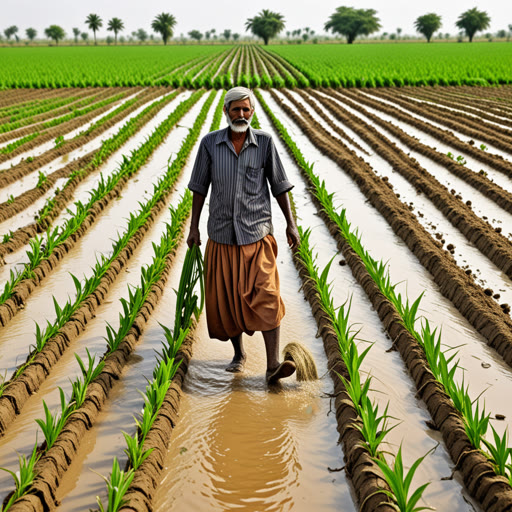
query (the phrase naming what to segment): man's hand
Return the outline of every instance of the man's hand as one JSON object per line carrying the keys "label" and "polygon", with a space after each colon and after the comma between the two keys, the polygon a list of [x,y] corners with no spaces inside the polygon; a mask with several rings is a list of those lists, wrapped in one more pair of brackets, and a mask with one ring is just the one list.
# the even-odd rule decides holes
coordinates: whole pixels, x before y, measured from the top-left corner
{"label": "man's hand", "polygon": [[191,227],[189,233],[187,240],[187,244],[189,248],[192,248],[194,244],[199,246],[201,245],[200,234],[199,230],[200,229]]}
{"label": "man's hand", "polygon": [[297,228],[295,224],[295,223],[291,224],[288,224],[286,230],[287,240],[290,247],[293,251],[295,251],[299,244],[300,240],[300,236]]}

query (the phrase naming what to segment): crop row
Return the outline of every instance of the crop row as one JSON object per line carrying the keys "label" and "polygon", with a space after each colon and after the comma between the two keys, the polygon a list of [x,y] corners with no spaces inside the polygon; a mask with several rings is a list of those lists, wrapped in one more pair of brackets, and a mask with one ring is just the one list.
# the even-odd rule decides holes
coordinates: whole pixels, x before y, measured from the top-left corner
{"label": "crop row", "polygon": [[[416,256],[421,264],[429,271],[440,290],[481,334],[485,337],[489,345],[495,349],[509,365],[512,364],[512,338],[510,332],[510,318],[504,312],[465,271],[456,264],[448,251],[443,250],[440,242],[435,241],[410,211],[407,205],[404,205],[392,191],[388,182],[377,177],[369,165],[356,155],[342,142],[322,127],[306,112],[302,112],[302,116],[285,104],[281,104],[281,108],[286,112],[316,146],[350,175],[362,192],[387,221],[392,229],[406,244]],[[272,93],[279,104],[280,99]]]}
{"label": "crop row", "polygon": [[[385,264],[374,260],[361,244],[360,238],[349,223],[344,210],[338,213],[333,206],[332,197],[288,134],[286,130],[259,96],[260,101],[289,150],[303,172],[321,216],[334,236],[354,275],[364,289],[379,315],[391,338],[403,357],[422,397],[432,415],[436,427],[440,429],[453,461],[461,470],[468,489],[479,501],[485,510],[505,510],[512,505],[512,478],[507,468],[510,451],[507,447],[505,434],[501,440],[494,431],[494,442],[483,441],[489,421],[489,416],[477,401],[469,398],[466,385],[457,386],[454,381],[454,374],[459,367],[457,362],[453,363],[457,354],[446,356],[441,347],[441,341],[436,329],[432,330],[427,320],[423,321],[421,332],[416,331],[417,312],[421,298],[411,301],[395,293],[395,284],[391,283]],[[498,477],[490,478],[490,472],[508,477],[510,482],[503,481]],[[477,452],[474,448],[481,448],[484,443],[486,448],[484,452]],[[447,403],[447,396],[452,402]]]}
{"label": "crop row", "polygon": [[[66,207],[72,196],[73,192],[82,180],[96,169],[103,163],[132,136],[137,132],[165,106],[177,96],[178,92],[170,93],[153,102],[150,100],[161,95],[163,91],[159,89],[141,97],[140,102],[131,106],[128,110],[121,113],[107,123],[102,124],[99,133],[117,121],[149,100],[150,104],[139,113],[124,124],[114,135],[102,142],[99,148],[92,151],[51,174],[47,175],[45,181],[41,187],[23,194],[19,201],[15,198],[10,204],[4,206],[4,214],[7,218],[24,209],[52,185],[54,181],[60,177],[68,178],[62,189],[56,190],[53,197],[47,199],[45,204],[32,223],[22,227],[13,232],[4,235],[4,239],[0,246],[0,252],[2,256],[20,248],[38,233],[45,232],[60,212]],[[35,158],[33,162],[28,163],[10,174],[20,177],[31,172],[36,168],[44,163]],[[77,143],[84,144],[90,137],[77,137]],[[98,134],[95,130],[90,136]]]}

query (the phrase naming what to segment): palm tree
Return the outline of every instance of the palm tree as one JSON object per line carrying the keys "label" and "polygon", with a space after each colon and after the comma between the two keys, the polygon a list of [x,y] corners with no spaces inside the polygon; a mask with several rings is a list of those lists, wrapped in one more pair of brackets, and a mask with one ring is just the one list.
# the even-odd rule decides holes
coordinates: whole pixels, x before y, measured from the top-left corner
{"label": "palm tree", "polygon": [[284,18],[282,14],[273,12],[267,9],[263,9],[257,16],[248,19],[246,23],[246,30],[250,30],[255,36],[263,38],[265,46],[268,44],[269,39],[275,37],[285,26]]}
{"label": "palm tree", "polygon": [[481,31],[489,27],[490,22],[490,18],[486,11],[479,11],[476,7],[466,11],[460,15],[455,25],[460,29],[465,31],[469,39],[469,42],[472,42],[474,35],[477,31]]}
{"label": "palm tree", "polygon": [[78,44],[78,38],[80,34],[80,30],[76,27],[72,29],[74,36],[75,44]]}
{"label": "palm tree", "polygon": [[176,24],[176,18],[172,15],[168,13],[161,13],[155,17],[151,25],[153,30],[161,35],[165,46],[168,40],[173,34],[173,29]]}
{"label": "palm tree", "polygon": [[89,14],[85,22],[92,31],[93,31],[94,35],[95,45],[97,45],[96,36],[96,32],[99,28],[103,26],[103,23],[100,17],[96,14]]}
{"label": "palm tree", "polygon": [[113,31],[115,35],[115,43],[117,46],[117,36],[118,32],[124,30],[124,24],[122,20],[116,17],[115,17],[110,20],[109,20],[107,28],[108,31]]}

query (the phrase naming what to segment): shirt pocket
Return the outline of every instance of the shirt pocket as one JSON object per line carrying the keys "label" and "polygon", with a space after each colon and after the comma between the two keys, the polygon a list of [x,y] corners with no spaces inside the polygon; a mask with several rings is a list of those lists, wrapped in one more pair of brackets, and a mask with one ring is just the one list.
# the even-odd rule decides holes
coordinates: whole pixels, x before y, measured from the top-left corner
{"label": "shirt pocket", "polygon": [[244,186],[244,189],[247,194],[252,196],[260,194],[264,183],[265,176],[264,171],[264,167],[253,167],[249,166],[246,170]]}

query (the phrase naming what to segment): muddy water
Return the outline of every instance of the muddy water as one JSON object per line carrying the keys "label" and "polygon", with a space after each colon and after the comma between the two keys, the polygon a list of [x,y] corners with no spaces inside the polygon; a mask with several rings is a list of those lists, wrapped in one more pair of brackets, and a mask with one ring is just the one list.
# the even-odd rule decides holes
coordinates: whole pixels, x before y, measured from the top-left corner
{"label": "muddy water", "polygon": [[[479,283],[485,288],[490,288],[500,295],[498,303],[512,303],[512,281],[496,266],[466,239],[425,196],[417,193],[416,188],[409,183],[406,179],[394,171],[391,165],[377,154],[371,152],[369,156],[354,148],[356,153],[367,161],[379,176],[387,176],[403,202],[414,206],[418,221],[433,235],[446,240],[446,245],[453,244],[456,250],[454,255],[461,266],[470,268],[476,276]],[[512,226],[512,215],[504,211],[491,201],[467,184],[450,174],[447,178],[453,176],[454,180],[453,186],[463,188],[467,194],[463,199],[470,198],[474,203],[475,213],[492,221],[493,226]],[[416,153],[385,131],[381,131],[396,145],[416,159],[433,175],[442,181],[448,173],[443,167]],[[342,129],[359,142],[363,141],[331,116],[329,111],[313,99],[316,104]],[[315,111],[296,94],[297,99],[311,115],[315,115],[315,120],[323,120]],[[359,118],[367,120],[360,113]]]}
{"label": "muddy water", "polygon": [[[101,166],[100,171],[92,174],[83,180],[75,190],[73,202],[77,200],[87,201],[89,197],[88,191],[94,188],[97,184],[101,173],[105,178],[117,170],[124,154],[128,155],[142,143],[152,132],[176,107],[179,103],[191,95],[187,92],[173,100],[165,107],[136,134],[132,137]],[[5,257],[6,265],[0,269],[0,281],[5,282],[9,275],[10,269],[27,261],[24,247],[19,250]],[[0,227],[8,231],[27,224],[33,221],[33,216],[38,210],[30,208],[25,211],[3,223]],[[167,167],[167,163],[170,153],[163,150],[162,157],[157,160],[157,165],[146,166],[147,172],[161,174]],[[170,136],[180,141],[186,128],[178,128],[179,134],[176,133],[176,129],[171,132]],[[65,210],[56,219],[52,225],[59,226],[68,215]],[[144,184],[144,173],[140,171],[137,175],[132,178],[132,183],[138,183],[142,178]],[[125,210],[116,208],[124,218],[131,209]],[[134,204],[142,197],[139,187],[136,194],[140,194]],[[146,192],[151,192],[152,188],[145,187]]]}
{"label": "muddy water", "polygon": [[[130,94],[119,100],[113,103],[111,107],[104,112],[97,116],[96,116],[86,123],[73,130],[63,134],[65,140],[69,140],[73,138],[81,132],[87,129],[100,119],[108,114],[132,98],[141,93],[139,91],[133,94]],[[2,170],[8,169],[11,165],[15,165],[28,157],[33,157],[39,155],[44,152],[55,147],[55,143],[53,139],[38,146],[20,154],[13,158],[2,163]]]}

